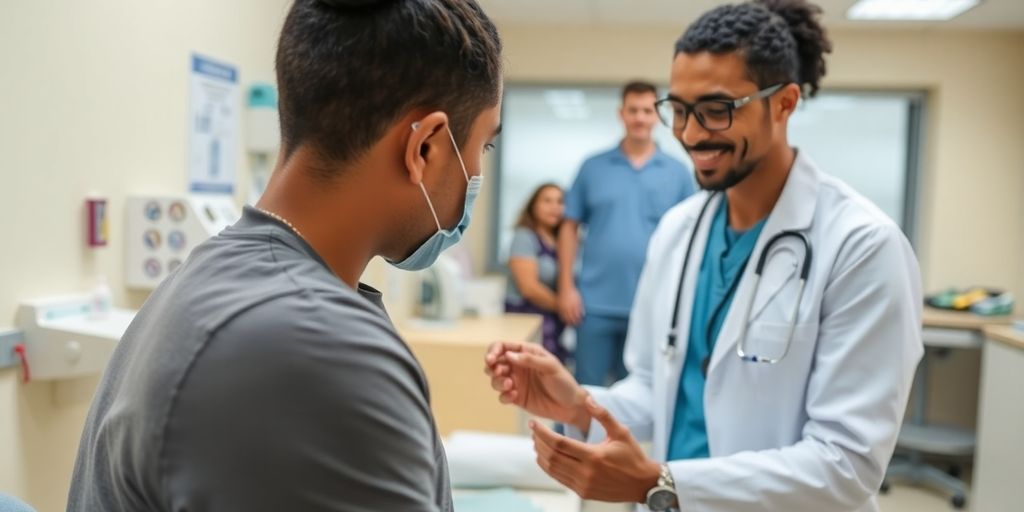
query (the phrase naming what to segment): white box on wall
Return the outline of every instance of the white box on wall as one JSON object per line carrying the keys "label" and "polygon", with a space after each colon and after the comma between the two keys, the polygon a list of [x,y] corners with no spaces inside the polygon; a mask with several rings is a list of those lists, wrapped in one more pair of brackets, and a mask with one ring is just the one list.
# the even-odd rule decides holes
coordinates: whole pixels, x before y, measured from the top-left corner
{"label": "white box on wall", "polygon": [[201,243],[237,221],[240,215],[232,197],[216,195],[191,195],[187,196],[130,196],[126,202],[125,265],[125,282],[128,287],[134,289],[152,290],[167,276],[183,263],[193,249]]}

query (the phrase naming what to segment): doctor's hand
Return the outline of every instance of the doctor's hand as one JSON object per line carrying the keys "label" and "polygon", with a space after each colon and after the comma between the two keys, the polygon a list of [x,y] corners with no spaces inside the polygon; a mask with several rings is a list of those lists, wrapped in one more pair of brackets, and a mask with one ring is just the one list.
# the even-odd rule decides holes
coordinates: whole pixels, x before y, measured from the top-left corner
{"label": "doctor's hand", "polygon": [[643,450],[627,428],[619,423],[607,410],[597,404],[589,396],[584,403],[589,413],[602,424],[608,436],[601,444],[591,445],[557,434],[544,425],[534,422],[530,422],[538,463],[545,472],[578,494],[581,498],[610,502],[645,503],[647,492],[657,484],[660,472],[660,465],[647,457]]}
{"label": "doctor's hand", "polygon": [[558,312],[561,318],[567,325],[576,326],[580,324],[585,314],[585,310],[582,297],[577,288],[573,286],[567,286],[559,290],[557,297]]}
{"label": "doctor's hand", "polygon": [[491,387],[499,393],[499,402],[517,405],[532,414],[572,425],[585,432],[589,429],[591,418],[584,404],[588,395],[556,357],[539,345],[530,343],[510,342],[499,342],[492,345],[485,356],[485,372],[491,379]]}

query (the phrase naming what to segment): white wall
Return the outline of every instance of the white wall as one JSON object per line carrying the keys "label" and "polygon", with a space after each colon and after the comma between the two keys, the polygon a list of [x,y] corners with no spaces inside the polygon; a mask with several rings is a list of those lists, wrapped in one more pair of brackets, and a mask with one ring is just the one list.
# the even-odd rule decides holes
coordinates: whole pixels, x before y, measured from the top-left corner
{"label": "white wall", "polygon": [[[7,0],[0,3],[0,216],[4,221],[0,243],[0,328],[11,325],[18,300],[87,289],[96,275],[108,275],[118,306],[137,306],[143,296],[126,294],[121,285],[121,209],[126,193],[176,193],[185,192],[187,75],[192,50],[238,65],[242,86],[257,80],[272,80],[276,37],[287,6],[286,0],[151,0]],[[97,381],[92,378],[55,385],[44,383],[20,384],[15,370],[0,370],[0,490],[24,497],[43,512],[62,510],[83,421]],[[112,245],[96,252],[85,249],[82,222],[83,197],[97,192],[110,200]]]}

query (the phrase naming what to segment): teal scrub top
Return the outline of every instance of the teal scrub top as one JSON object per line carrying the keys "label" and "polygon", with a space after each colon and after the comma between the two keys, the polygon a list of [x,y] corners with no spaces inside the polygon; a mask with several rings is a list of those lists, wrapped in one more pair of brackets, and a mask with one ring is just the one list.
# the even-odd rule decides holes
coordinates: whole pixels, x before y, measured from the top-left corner
{"label": "teal scrub top", "polygon": [[709,457],[709,452],[704,412],[705,366],[710,359],[714,344],[723,324],[744,271],[764,224],[764,219],[745,232],[738,232],[729,227],[727,199],[723,199],[712,221],[703,260],[699,271],[689,332],[687,351],[680,380],[668,452],[668,461]]}

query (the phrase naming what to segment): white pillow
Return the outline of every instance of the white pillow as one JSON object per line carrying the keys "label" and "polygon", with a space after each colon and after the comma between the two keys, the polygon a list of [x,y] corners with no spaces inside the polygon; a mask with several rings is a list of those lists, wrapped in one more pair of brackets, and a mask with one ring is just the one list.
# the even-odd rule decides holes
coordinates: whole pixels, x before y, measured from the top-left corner
{"label": "white pillow", "polygon": [[564,486],[550,477],[537,465],[532,438],[523,436],[467,431],[455,431],[450,434],[445,444],[452,485],[457,488],[513,487],[523,489],[564,490]]}

